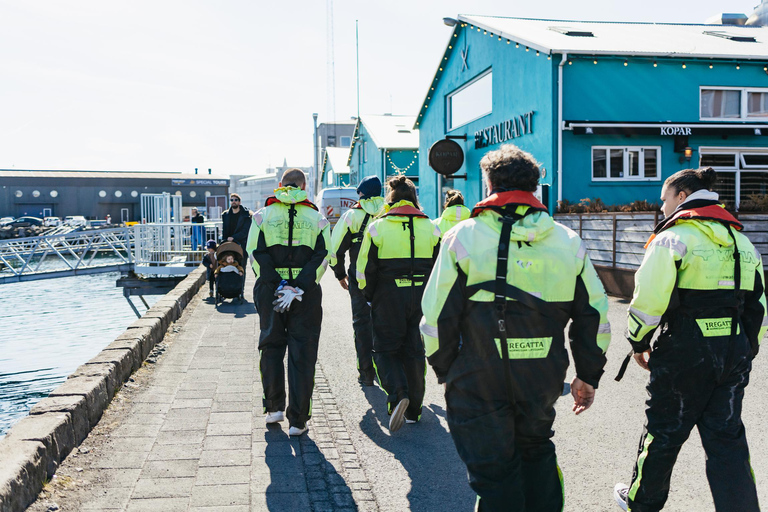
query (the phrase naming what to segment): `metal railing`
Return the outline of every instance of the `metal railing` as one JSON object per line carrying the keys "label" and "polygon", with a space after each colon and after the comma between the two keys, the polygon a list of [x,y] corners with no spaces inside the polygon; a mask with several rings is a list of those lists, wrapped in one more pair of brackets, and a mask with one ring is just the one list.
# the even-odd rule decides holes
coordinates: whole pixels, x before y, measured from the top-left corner
{"label": "metal railing", "polygon": [[127,228],[112,228],[102,230],[84,231],[5,240],[0,240],[0,282],[19,281],[118,270],[130,270],[132,266],[132,231]]}
{"label": "metal railing", "polygon": [[189,273],[201,263],[207,240],[221,240],[221,220],[202,224],[182,223],[138,224],[129,228],[115,228],[58,234],[47,234],[43,236],[0,240],[0,283],[116,271],[133,271],[138,274],[151,275],[175,275]]}
{"label": "metal railing", "polygon": [[183,223],[166,223],[138,224],[133,226],[134,240],[134,250],[133,255],[134,271],[139,274],[163,275],[188,273],[200,264],[205,253],[205,245],[207,240],[220,240],[222,225],[220,221],[201,224]]}

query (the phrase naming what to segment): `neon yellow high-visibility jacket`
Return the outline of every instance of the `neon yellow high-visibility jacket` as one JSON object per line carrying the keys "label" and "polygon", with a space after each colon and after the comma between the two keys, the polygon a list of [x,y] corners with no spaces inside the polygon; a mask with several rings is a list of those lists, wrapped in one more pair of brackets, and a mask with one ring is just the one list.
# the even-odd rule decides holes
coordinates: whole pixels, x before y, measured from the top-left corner
{"label": "neon yellow high-visibility jacket", "polygon": [[284,278],[291,285],[300,288],[306,292],[317,286],[329,263],[330,230],[328,220],[319,213],[316,206],[307,200],[306,191],[290,186],[276,189],[275,196],[267,199],[266,206],[254,213],[248,239],[247,252],[254,256],[253,269],[257,277],[257,282],[277,286]]}
{"label": "neon yellow high-visibility jacket", "polygon": [[[743,227],[732,215],[714,201],[697,200],[697,204],[679,210],[669,218],[662,221],[649,241],[643,261],[635,276],[635,289],[629,309],[627,337],[636,353],[648,350],[654,332],[667,315],[686,313],[696,319],[703,336],[730,335],[732,311],[736,308],[743,310],[740,316],[741,323],[755,353],[768,328],[763,267],[761,256],[747,237],[738,231]],[[740,274],[737,293],[735,276],[734,241],[738,247]]]}
{"label": "neon yellow high-visibility jacket", "polygon": [[443,235],[450,229],[460,222],[470,218],[471,214],[471,210],[463,205],[455,205],[448,207],[444,210],[439,218],[432,221],[441,231]]}
{"label": "neon yellow high-visibility jacket", "polygon": [[[597,387],[606,361],[605,354],[610,342],[607,298],[582,241],[575,232],[553,221],[542,204],[531,193],[512,191],[494,194],[476,206],[471,219],[462,222],[443,236],[442,246],[433,272],[427,284],[422,301],[424,317],[420,326],[429,362],[440,381],[452,381],[451,367],[462,352],[479,361],[488,357],[501,357],[498,311],[494,302],[503,212],[507,218],[517,219],[511,227],[506,277],[506,334],[509,357],[517,366],[528,360],[537,368],[558,374],[545,377],[555,382],[563,377],[568,364],[568,357],[564,347],[564,331],[569,319],[573,319],[569,333],[571,349],[578,378]],[[557,364],[548,365],[540,362],[555,359]],[[521,300],[509,298],[517,292]]]}
{"label": "neon yellow high-visibility jacket", "polygon": [[335,277],[340,280],[348,276],[345,267],[345,254],[349,249],[350,266],[350,272],[354,272],[365,229],[380,214],[384,211],[385,202],[383,197],[377,196],[361,200],[343,214],[333,229],[331,243],[330,264],[334,271]]}
{"label": "neon yellow high-visibility jacket", "polygon": [[356,276],[359,288],[370,301],[379,283],[384,281],[393,282],[399,287],[423,286],[432,269],[439,245],[440,239],[439,229],[431,223],[430,219],[410,202],[403,200],[394,204],[378,219],[369,225],[365,232],[356,266]]}

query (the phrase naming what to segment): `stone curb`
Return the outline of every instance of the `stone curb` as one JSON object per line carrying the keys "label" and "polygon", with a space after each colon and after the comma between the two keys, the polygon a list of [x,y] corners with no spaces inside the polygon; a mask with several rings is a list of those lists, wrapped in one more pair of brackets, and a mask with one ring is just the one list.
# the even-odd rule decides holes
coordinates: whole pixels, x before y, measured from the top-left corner
{"label": "stone curb", "polygon": [[123,383],[140,367],[155,345],[161,341],[170,325],[180,318],[183,311],[206,281],[206,270],[202,266],[191,273],[95,357],[79,367],[66,381],[33,407],[29,415],[18,422],[0,442],[0,512],[21,512],[34,502],[45,481],[53,476],[61,461],[85,439]]}

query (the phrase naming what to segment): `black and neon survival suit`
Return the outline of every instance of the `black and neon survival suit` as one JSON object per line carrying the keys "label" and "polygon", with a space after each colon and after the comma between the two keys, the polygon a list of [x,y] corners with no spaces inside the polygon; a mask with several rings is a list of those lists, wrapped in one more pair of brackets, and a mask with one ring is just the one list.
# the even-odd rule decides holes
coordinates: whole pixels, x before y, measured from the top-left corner
{"label": "black and neon survival suit", "polygon": [[422,316],[421,301],[425,283],[431,272],[439,246],[440,233],[427,216],[408,201],[399,201],[391,206],[383,216],[370,224],[365,233],[357,262],[356,274],[359,287],[371,303],[374,338],[374,360],[379,381],[388,395],[389,413],[402,398],[409,398],[410,404],[405,414],[406,419],[416,420],[420,418],[425,386],[425,370],[426,366],[424,348],[419,332],[419,322]]}
{"label": "black and neon survival suit", "polygon": [[446,382],[447,421],[459,454],[467,466],[471,488],[478,494],[481,511],[561,510],[563,506],[562,481],[552,441],[555,403],[561,394],[569,360],[565,345],[565,325],[572,319],[569,335],[571,352],[579,379],[597,388],[606,362],[605,353],[610,342],[607,297],[578,234],[554,221],[544,206],[528,191],[497,192],[475,206],[471,219],[465,220],[444,235],[440,253],[422,300],[424,316],[421,326],[427,357],[440,382]]}
{"label": "black and neon survival suit", "polygon": [[356,265],[365,230],[384,209],[385,202],[383,197],[378,196],[362,199],[342,215],[333,230],[331,242],[330,264],[337,279],[341,280],[348,276],[345,266],[345,254],[349,250],[349,290],[352,309],[354,337],[358,366],[360,377],[366,381],[371,381],[374,373],[372,358],[373,336],[370,307],[359,288],[355,274]]}
{"label": "black and neon survival suit", "polygon": [[[311,400],[314,383],[314,374],[322,317],[322,292],[319,283],[329,263],[330,230],[328,222],[307,199],[306,192],[296,187],[283,187],[275,190],[275,196],[267,199],[265,207],[254,213],[248,239],[247,251],[254,257],[253,268],[257,278],[254,290],[254,301],[259,312],[261,332],[259,338],[260,364],[264,393],[263,403],[265,412],[286,410],[284,361],[286,346],[289,352],[288,364],[289,403],[286,415],[292,426],[302,427],[311,416]],[[273,311],[274,292],[282,280],[305,291],[301,302],[295,300],[284,314]]]}
{"label": "black and neon survival suit", "polygon": [[698,428],[707,457],[707,475],[717,510],[758,511],[758,503],[745,432],[741,417],[741,406],[753,359],[768,328],[762,258],[747,237],[741,233],[742,224],[714,200],[699,199],[683,203],[671,216],[660,223],[648,243],[643,262],[635,277],[635,290],[628,314],[628,339],[636,353],[649,349],[654,332],[662,327],[649,359],[650,375],[645,427],[629,493],[629,508],[636,512],[661,510],[667,498],[672,470],[678,453],[694,426]]}

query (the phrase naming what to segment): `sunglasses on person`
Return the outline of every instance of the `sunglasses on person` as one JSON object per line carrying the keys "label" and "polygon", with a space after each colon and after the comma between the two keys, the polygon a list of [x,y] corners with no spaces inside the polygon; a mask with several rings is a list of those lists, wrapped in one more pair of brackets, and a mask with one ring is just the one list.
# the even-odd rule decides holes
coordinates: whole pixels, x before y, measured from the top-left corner
{"label": "sunglasses on person", "polygon": [[230,202],[240,202],[240,199],[236,198],[230,198]]}

